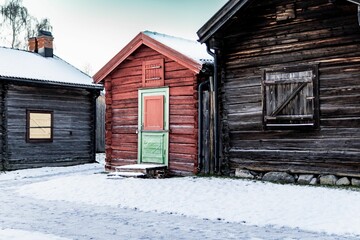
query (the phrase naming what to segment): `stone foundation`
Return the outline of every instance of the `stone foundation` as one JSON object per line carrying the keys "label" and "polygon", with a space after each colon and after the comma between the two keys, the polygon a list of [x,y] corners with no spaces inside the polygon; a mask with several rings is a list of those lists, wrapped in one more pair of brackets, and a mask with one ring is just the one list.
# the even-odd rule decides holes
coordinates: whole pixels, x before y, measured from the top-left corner
{"label": "stone foundation", "polygon": [[295,183],[305,185],[318,185],[347,186],[351,186],[360,187],[360,179],[358,178],[346,177],[342,177],[334,175],[326,174],[322,175],[310,174],[294,174],[283,172],[265,172],[267,173],[261,172],[251,171],[244,169],[237,168],[233,174],[230,174],[233,176],[246,179],[254,179],[273,182],[282,183]]}

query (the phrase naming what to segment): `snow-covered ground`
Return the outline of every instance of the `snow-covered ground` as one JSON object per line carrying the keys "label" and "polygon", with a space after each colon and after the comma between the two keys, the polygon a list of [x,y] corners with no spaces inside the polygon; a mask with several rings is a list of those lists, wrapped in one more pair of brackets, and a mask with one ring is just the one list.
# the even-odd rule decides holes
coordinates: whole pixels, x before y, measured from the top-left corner
{"label": "snow-covered ground", "polygon": [[[272,226],[279,229],[284,227],[314,232],[339,235],[346,237],[360,237],[360,191],[307,186],[283,185],[236,179],[190,177],[163,179],[136,179],[132,178],[108,179],[106,174],[102,174],[103,168],[102,164],[88,164],[86,165],[63,168],[47,168],[17,171],[4,174],[0,174],[0,185],[9,181],[26,179],[29,183],[16,186],[14,190],[16,194],[22,198],[31,198],[40,201],[57,201],[90,206],[94,208],[121,208],[143,212],[172,214],[201,220],[206,219],[249,226]],[[0,239],[5,239],[2,234],[8,234],[8,230],[4,231],[0,228]],[[103,155],[98,156],[103,159]],[[47,179],[42,179],[45,175]]]}
{"label": "snow-covered ground", "polygon": [[27,240],[68,240],[70,239],[55,236],[50,234],[45,234],[37,232],[33,232],[21,230],[13,229],[0,229],[0,240],[12,240],[16,239]]}

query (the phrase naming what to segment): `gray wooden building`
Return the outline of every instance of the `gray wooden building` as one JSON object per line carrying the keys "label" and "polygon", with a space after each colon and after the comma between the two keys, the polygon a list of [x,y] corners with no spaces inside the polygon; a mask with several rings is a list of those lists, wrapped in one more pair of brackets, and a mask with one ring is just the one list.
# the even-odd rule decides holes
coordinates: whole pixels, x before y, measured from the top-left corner
{"label": "gray wooden building", "polygon": [[218,170],[241,168],[262,172],[271,171],[283,171],[295,173],[333,174],[341,176],[360,177],[360,53],[359,0],[350,1],[342,0],[335,1],[321,0],[312,1],[288,0],[230,0],[198,31],[199,41],[207,44],[215,59],[215,83],[218,115],[217,126],[217,138],[218,150],[215,154],[221,161],[217,162]]}
{"label": "gray wooden building", "polygon": [[27,168],[50,166],[63,166],[81,164],[95,161],[95,145],[96,99],[102,89],[101,85],[93,84],[90,77],[53,54],[53,38],[50,32],[41,32],[38,37],[29,39],[29,51],[18,50],[5,48],[0,48],[0,163],[0,170],[11,170]]}

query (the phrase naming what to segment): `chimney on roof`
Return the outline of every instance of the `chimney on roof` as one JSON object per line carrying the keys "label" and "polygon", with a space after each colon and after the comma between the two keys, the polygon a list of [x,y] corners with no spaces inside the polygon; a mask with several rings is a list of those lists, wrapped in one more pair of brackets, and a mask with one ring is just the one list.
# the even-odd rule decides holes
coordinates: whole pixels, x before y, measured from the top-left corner
{"label": "chimney on roof", "polygon": [[31,52],[36,52],[37,54],[37,41],[36,37],[32,37],[28,39],[28,50]]}
{"label": "chimney on roof", "polygon": [[54,39],[51,33],[51,32],[40,30],[37,37],[35,37],[29,38],[28,43],[28,51],[38,53],[44,57],[53,57],[53,39]]}
{"label": "chimney on roof", "polygon": [[44,57],[53,57],[53,39],[54,39],[51,33],[52,32],[41,30],[40,29],[37,39],[37,52]]}

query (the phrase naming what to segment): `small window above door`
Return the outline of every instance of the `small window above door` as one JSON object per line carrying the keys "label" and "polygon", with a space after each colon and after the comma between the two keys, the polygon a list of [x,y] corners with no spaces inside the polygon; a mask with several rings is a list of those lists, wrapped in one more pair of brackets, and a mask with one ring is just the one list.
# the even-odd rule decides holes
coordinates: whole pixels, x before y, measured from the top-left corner
{"label": "small window above door", "polygon": [[164,86],[164,59],[158,59],[154,60],[144,61],[143,64],[142,69],[143,67],[142,74],[142,87],[159,87]]}

